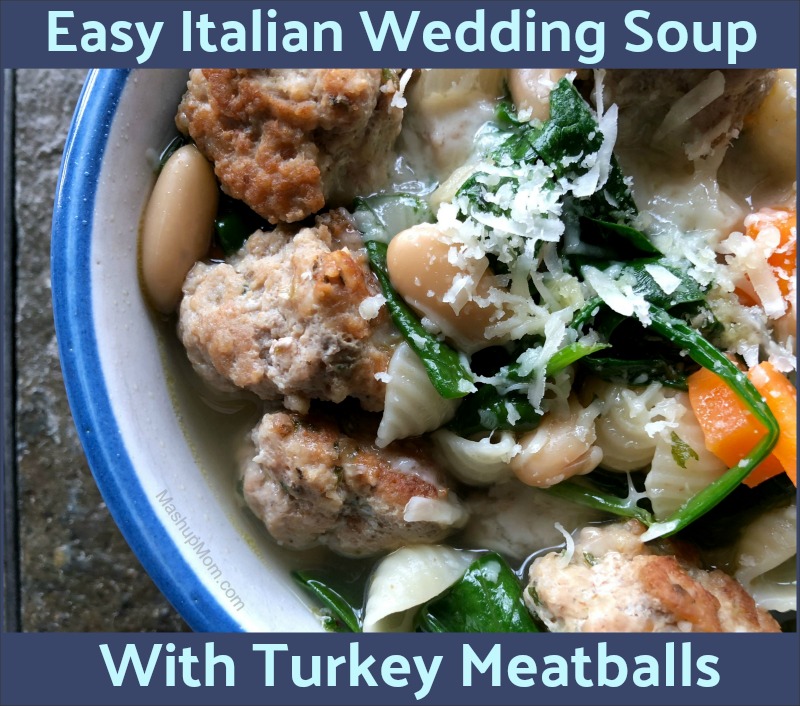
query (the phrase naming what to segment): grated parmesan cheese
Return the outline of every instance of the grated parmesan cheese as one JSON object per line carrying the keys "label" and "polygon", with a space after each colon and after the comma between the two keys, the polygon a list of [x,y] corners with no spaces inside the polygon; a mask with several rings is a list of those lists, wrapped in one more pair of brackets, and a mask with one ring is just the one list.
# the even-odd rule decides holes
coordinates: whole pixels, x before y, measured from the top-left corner
{"label": "grated parmesan cheese", "polygon": [[574,555],[575,549],[575,545],[574,540],[571,534],[567,532],[560,522],[553,523],[555,528],[564,537],[565,543],[565,548],[559,560],[562,567],[563,568],[569,565]]}
{"label": "grated parmesan cheese", "polygon": [[653,136],[654,141],[661,141],[668,135],[684,125],[691,119],[724,93],[725,83],[724,75],[718,70],[712,72],[702,81],[674,103]]}
{"label": "grated parmesan cheese", "polygon": [[[718,252],[727,256],[724,260],[735,276],[740,277],[736,283],[740,288],[748,283],[769,318],[778,319],[787,312],[787,302],[784,298],[779,286],[777,269],[770,266],[769,259],[780,247],[780,231],[774,227],[763,227],[755,239],[735,231],[719,245]],[[753,221],[754,213],[745,220],[745,227]]]}
{"label": "grated parmesan cheese", "polygon": [[750,369],[759,363],[762,355],[780,371],[786,373],[796,369],[796,361],[793,350],[794,336],[790,335],[781,340],[776,340],[767,315],[761,307],[743,305],[735,294],[723,292],[713,287],[708,296],[708,303],[713,315],[722,325],[720,333],[720,343],[727,351],[741,355]]}
{"label": "grated parmesan cheese", "polygon": [[675,275],[663,266],[652,264],[646,264],[644,267],[645,271],[649,274],[666,295],[672,294],[681,285],[681,280]]}
{"label": "grated parmesan cheese", "polygon": [[376,318],[379,314],[381,307],[385,304],[386,300],[383,294],[379,293],[366,298],[359,303],[359,314],[364,320],[368,321]]}
{"label": "grated parmesan cheese", "polygon": [[415,496],[409,499],[404,508],[403,517],[404,522],[430,522],[446,526],[462,526],[466,521],[468,516],[463,506],[450,495],[445,499],[423,497]]}
{"label": "grated parmesan cheese", "polygon": [[619,266],[612,266],[603,271],[591,266],[584,266],[581,270],[585,280],[612,310],[626,317],[636,316],[644,326],[649,326],[651,319],[649,313],[649,305],[643,294],[634,292],[634,282],[630,281],[625,275],[619,276]]}
{"label": "grated parmesan cheese", "polygon": [[618,110],[616,105],[612,105],[606,113],[598,116],[598,122],[603,140],[597,154],[587,156],[585,160],[586,166],[591,165],[590,170],[575,180],[571,192],[577,197],[587,197],[599,190],[605,185],[610,172],[614,146],[616,139]]}
{"label": "grated parmesan cheese", "polygon": [[407,101],[404,95],[405,90],[413,74],[413,69],[406,69],[400,78],[397,91],[393,95],[389,106],[404,109],[407,105]]}

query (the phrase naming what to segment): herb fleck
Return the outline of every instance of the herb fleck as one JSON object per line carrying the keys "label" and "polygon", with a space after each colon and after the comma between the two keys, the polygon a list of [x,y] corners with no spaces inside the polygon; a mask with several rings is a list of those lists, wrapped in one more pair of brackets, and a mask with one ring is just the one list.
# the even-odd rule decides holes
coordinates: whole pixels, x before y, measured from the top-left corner
{"label": "herb fleck", "polygon": [[672,446],[671,451],[673,458],[680,468],[685,469],[688,459],[699,460],[699,456],[697,452],[683,440],[673,431],[671,435]]}

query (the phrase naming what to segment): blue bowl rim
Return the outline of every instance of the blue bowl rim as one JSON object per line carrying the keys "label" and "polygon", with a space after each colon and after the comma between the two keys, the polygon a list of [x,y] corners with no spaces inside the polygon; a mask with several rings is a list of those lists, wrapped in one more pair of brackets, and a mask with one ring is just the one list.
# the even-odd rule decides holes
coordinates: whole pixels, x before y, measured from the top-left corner
{"label": "blue bowl rim", "polygon": [[54,319],[61,363],[67,395],[80,439],[96,482],[109,509],[127,542],[158,587],[193,629],[199,631],[239,632],[244,629],[202,583],[158,518],[137,476],[115,418],[100,363],[91,293],[91,232],[100,170],[115,114],[131,70],[90,70],[82,90],[68,134],[57,184],[52,228],[51,267]]}

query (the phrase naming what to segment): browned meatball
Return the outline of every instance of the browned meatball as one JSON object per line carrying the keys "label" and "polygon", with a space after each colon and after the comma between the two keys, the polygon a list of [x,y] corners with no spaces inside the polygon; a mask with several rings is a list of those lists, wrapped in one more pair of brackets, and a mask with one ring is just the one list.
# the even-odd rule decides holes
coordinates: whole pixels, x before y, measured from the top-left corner
{"label": "browned meatball", "polygon": [[[620,110],[619,144],[662,142],[669,146],[680,142],[690,159],[706,156],[717,146],[725,145],[739,134],[745,118],[755,110],[765,98],[775,79],[775,71],[748,69],[724,69],[713,72],[706,70],[646,70],[615,69],[606,71],[604,82],[604,104],[616,103]],[[677,119],[674,126],[668,117],[672,108],[695,87],[697,101],[690,101],[698,108],[696,112],[688,105],[684,104],[687,111],[685,118]]]}
{"label": "browned meatball", "polygon": [[368,266],[360,234],[353,227],[345,212],[337,211],[318,218],[315,227],[303,228],[295,234],[288,227],[253,234],[242,249],[226,263],[197,263],[186,278],[179,316],[178,333],[197,372],[209,383],[220,389],[242,388],[252,391],[265,400],[283,400],[293,409],[305,409],[310,398],[339,402],[350,396],[358,398],[366,410],[382,410],[386,385],[375,377],[385,371],[399,337],[384,307],[363,316],[359,308],[366,299],[380,295],[380,286]]}
{"label": "browned meatball", "polygon": [[[252,433],[257,455],[246,466],[244,476],[244,495],[248,505],[261,520],[278,543],[298,550],[323,543],[339,553],[351,556],[365,556],[411,544],[436,542],[444,538],[467,518],[462,506],[448,486],[426,443],[421,440],[396,442],[381,450],[374,445],[376,421],[366,416],[312,414],[307,416],[279,412],[267,414]],[[336,420],[348,419],[346,425]]]}
{"label": "browned meatball", "polygon": [[757,607],[752,597],[732,578],[719,570],[705,571],[699,568],[680,544],[666,540],[656,545],[643,543],[640,538],[645,528],[635,520],[627,523],[585,528],[580,534],[571,557],[551,553],[536,559],[531,566],[525,600],[530,610],[541,618],[551,631],[568,632],[777,632],[781,628],[767,612]]}
{"label": "browned meatball", "polygon": [[193,138],[199,148],[212,162],[225,193],[241,200],[272,223],[299,221],[327,206],[345,205],[356,195],[376,191],[388,177],[393,145],[401,127],[402,110],[391,103],[399,82],[394,71],[334,69],[304,70],[263,69],[259,70],[193,70],[186,91],[175,120],[179,129]]}

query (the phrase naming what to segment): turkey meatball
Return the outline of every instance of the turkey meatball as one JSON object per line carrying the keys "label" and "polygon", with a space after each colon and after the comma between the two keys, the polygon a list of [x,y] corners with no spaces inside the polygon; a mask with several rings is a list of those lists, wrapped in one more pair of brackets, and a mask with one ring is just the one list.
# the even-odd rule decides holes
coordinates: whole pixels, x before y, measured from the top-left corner
{"label": "turkey meatball", "polygon": [[554,553],[537,558],[531,566],[525,600],[530,610],[541,618],[552,632],[779,632],[779,626],[767,612],[757,607],[752,597],[732,578],[719,570],[703,571],[679,543],[667,540],[654,544],[645,544],[640,540],[645,528],[637,520],[622,524],[588,527],[582,530],[570,556]]}
{"label": "turkey meatball", "polygon": [[367,556],[412,544],[439,542],[466,520],[466,513],[447,483],[426,442],[421,440],[395,442],[382,449],[374,445],[377,424],[369,415],[335,414],[316,411],[306,416],[282,412],[266,414],[251,436],[257,451],[245,468],[243,485],[246,502],[278,543],[294,549],[303,549],[321,544],[347,556]]}
{"label": "turkey meatball", "polygon": [[361,238],[344,211],[336,211],[318,218],[315,225],[295,232],[287,227],[253,234],[242,249],[225,263],[197,263],[185,280],[177,330],[194,367],[203,378],[218,389],[247,389],[266,400],[282,400],[291,409],[306,410],[310,398],[339,402],[350,396],[357,398],[366,410],[382,410],[386,385],[375,377],[386,371],[399,337],[384,307],[361,305],[381,302],[380,287],[368,265]]}
{"label": "turkey meatball", "polygon": [[226,194],[243,201],[271,223],[299,221],[327,206],[347,205],[355,195],[374,192],[386,181],[392,161],[393,145],[401,129],[402,111],[393,99],[399,85],[396,73],[390,70],[317,69],[205,70],[196,69],[191,72],[187,88],[176,117],[177,127],[190,136],[212,164]]}

